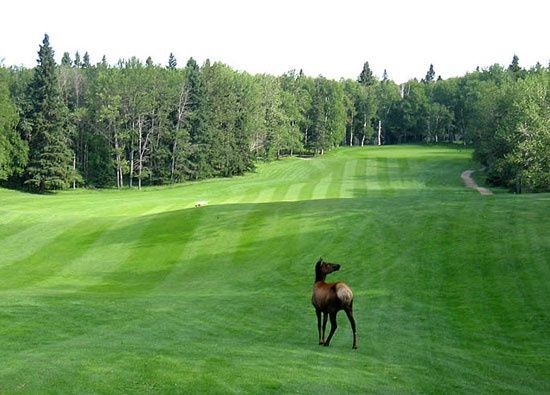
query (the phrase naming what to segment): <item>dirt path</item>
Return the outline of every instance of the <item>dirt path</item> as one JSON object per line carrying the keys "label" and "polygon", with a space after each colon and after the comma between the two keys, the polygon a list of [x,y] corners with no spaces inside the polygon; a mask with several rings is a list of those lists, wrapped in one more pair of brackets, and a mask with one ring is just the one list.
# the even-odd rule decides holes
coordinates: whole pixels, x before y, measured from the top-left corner
{"label": "dirt path", "polygon": [[492,191],[486,188],[478,186],[474,179],[471,176],[474,171],[475,170],[467,170],[463,172],[462,171],[461,177],[466,186],[473,189],[477,190],[481,195],[493,195]]}

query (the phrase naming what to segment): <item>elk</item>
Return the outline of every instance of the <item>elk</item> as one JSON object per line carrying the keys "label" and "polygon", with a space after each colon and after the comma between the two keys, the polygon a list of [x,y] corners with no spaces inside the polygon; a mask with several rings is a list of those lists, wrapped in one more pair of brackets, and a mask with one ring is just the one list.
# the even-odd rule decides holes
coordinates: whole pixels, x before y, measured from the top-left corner
{"label": "elk", "polygon": [[[325,281],[327,275],[340,269],[341,265],[333,263],[325,262],[320,258],[315,266],[315,280],[313,288],[312,303],[316,311],[320,345],[329,346],[331,340],[337,328],[337,322],[336,318],[337,314],[340,310],[344,310],[350,322],[353,335],[353,349],[357,349],[356,336],[356,326],[353,314],[353,294],[351,288],[343,282],[327,283]],[[325,341],[325,332],[328,316],[330,316],[331,326],[330,332]],[[321,324],[321,312],[324,316]]]}

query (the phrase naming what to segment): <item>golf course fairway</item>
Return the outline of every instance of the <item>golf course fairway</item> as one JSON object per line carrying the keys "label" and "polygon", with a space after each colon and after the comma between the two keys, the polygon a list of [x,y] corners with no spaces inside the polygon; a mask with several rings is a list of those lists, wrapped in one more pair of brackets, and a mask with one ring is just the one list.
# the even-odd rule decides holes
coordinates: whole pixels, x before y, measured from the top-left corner
{"label": "golf course fairway", "polygon": [[[460,173],[480,167],[471,160],[471,150],[447,146],[387,146],[360,148],[342,148],[316,158],[290,158],[258,165],[256,171],[245,176],[134,190],[73,190],[42,196],[0,188],[0,393],[281,393],[550,393],[550,194],[516,195],[497,189],[489,197],[463,185]],[[338,316],[338,328],[329,348],[318,345],[316,316],[310,300],[316,262],[320,257],[343,266],[326,281],[345,281],[354,291],[354,312],[358,330],[358,350],[352,350],[352,332],[343,311]]]}

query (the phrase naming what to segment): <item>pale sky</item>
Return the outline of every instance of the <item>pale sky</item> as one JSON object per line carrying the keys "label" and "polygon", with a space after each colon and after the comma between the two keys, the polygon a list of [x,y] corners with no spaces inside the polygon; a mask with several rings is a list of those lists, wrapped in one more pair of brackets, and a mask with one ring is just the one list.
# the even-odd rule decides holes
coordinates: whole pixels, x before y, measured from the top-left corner
{"label": "pale sky", "polygon": [[181,68],[192,55],[201,65],[208,57],[212,61],[220,61],[238,70],[279,75],[291,69],[302,69],[309,76],[323,75],[329,78],[357,78],[366,60],[379,78],[386,68],[390,77],[397,82],[424,77],[432,62],[437,75],[447,78],[496,63],[508,65],[515,53],[519,56],[521,66],[530,67],[538,61],[547,66],[550,57],[550,0],[451,0],[380,0],[366,1],[354,0],[191,0],[157,0],[151,1],[133,0],[9,0],[0,6],[0,57],[5,65],[35,66],[38,47],[47,32],[59,62],[64,51],[71,53],[89,51],[92,63],[99,62],[104,54],[112,65],[120,58],[137,57],[144,60],[150,55],[155,63],[166,64],[170,52],[174,53]]}

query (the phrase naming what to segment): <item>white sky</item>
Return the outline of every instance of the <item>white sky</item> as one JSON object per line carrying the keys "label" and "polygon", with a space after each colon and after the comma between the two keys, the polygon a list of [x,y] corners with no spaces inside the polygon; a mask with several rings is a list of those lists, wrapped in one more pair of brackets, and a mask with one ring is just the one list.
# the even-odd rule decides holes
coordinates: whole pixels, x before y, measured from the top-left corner
{"label": "white sky", "polygon": [[152,1],[132,0],[7,0],[0,8],[0,59],[4,58],[4,65],[35,66],[38,47],[47,32],[59,62],[63,52],[89,52],[92,63],[98,62],[105,53],[110,64],[115,64],[118,59],[136,56],[144,61],[150,55],[156,63],[166,64],[170,52],[174,53],[182,68],[191,55],[201,64],[207,58],[225,63],[238,70],[279,75],[291,69],[303,69],[307,75],[316,76],[321,74],[330,78],[357,78],[366,60],[379,78],[385,67],[393,80],[400,82],[416,77],[423,78],[431,62],[443,78],[461,75],[477,66],[486,67],[494,63],[508,65],[515,53],[520,57],[520,66],[529,67],[539,61],[546,65],[550,59],[550,0],[450,0],[372,0],[256,0],[156,0]]}

